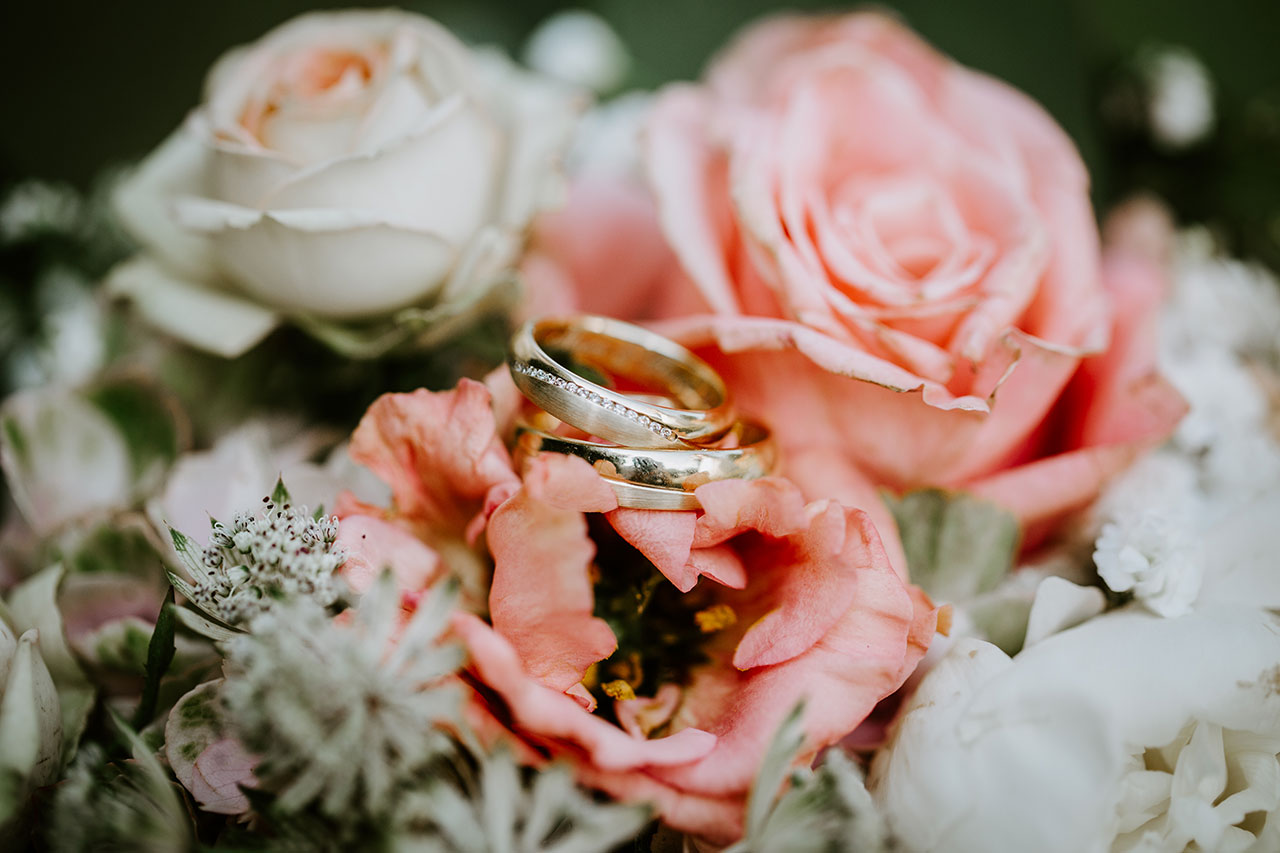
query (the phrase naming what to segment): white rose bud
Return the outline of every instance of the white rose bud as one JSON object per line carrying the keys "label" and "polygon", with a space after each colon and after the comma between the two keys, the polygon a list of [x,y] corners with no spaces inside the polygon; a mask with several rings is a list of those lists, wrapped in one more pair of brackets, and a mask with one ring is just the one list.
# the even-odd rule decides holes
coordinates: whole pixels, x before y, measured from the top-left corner
{"label": "white rose bud", "polygon": [[508,275],[520,252],[527,223],[558,189],[557,164],[581,105],[578,93],[520,70],[495,51],[472,51],[435,22],[414,14],[388,10],[307,14],[281,26],[257,42],[226,54],[208,74],[204,101],[122,186],[116,202],[121,219],[145,251],[111,273],[110,288],[131,298],[149,321],[196,346],[234,357],[259,341],[283,317],[327,323],[381,319],[402,308],[479,304]]}
{"label": "white rose bud", "polygon": [[49,672],[38,650],[38,632],[32,628],[16,638],[6,623],[0,619],[0,777],[4,778],[0,790],[0,826],[11,819],[22,807],[27,794],[36,787],[49,784],[56,779],[60,764],[62,729],[59,699]]}

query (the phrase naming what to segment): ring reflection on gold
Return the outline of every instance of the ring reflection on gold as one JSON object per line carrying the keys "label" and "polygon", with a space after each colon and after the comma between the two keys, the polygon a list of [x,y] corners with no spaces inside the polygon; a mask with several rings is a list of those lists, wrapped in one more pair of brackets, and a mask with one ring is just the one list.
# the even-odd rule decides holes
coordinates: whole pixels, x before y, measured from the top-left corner
{"label": "ring reflection on gold", "polygon": [[[558,418],[586,432],[623,446],[647,448],[676,448],[706,445],[723,437],[735,423],[733,409],[725,383],[711,367],[686,348],[662,336],[629,323],[590,315],[545,318],[524,324],[512,337],[509,366],[514,383],[531,402]],[[667,406],[625,394],[587,379],[553,357],[547,349],[568,353],[576,363],[668,395],[679,407]]]}
{"label": "ring reflection on gold", "polygon": [[770,430],[755,421],[737,421],[726,440],[734,446],[719,448],[660,449],[631,448],[557,435],[550,416],[540,413],[517,424],[516,445],[518,454],[526,456],[549,452],[578,456],[589,462],[614,490],[621,506],[654,509],[696,509],[699,505],[693,491],[702,484],[725,479],[753,479],[771,474],[776,463],[776,451]]}

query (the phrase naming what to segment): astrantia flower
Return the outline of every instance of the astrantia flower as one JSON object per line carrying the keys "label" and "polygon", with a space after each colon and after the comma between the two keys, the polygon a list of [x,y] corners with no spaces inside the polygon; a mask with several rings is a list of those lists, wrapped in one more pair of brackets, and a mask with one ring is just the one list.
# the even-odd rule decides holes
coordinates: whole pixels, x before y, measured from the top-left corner
{"label": "astrantia flower", "polygon": [[338,594],[331,575],[346,559],[342,550],[334,547],[339,524],[336,517],[313,517],[305,507],[294,507],[288,500],[288,494],[279,486],[275,500],[264,496],[261,516],[242,509],[228,525],[214,521],[209,544],[197,557],[189,537],[171,529],[174,546],[193,576],[190,586],[175,576],[175,586],[203,613],[228,626],[244,626],[255,617],[273,608],[280,601],[295,597],[307,597],[324,608],[334,603]]}
{"label": "astrantia flower", "polygon": [[310,598],[295,598],[253,618],[249,633],[234,638],[226,644],[226,679],[221,691],[227,723],[247,748],[262,758],[254,772],[262,787],[278,794],[277,807],[293,811],[315,802],[325,814],[336,817],[351,809],[369,817],[387,813],[398,790],[452,742],[441,725],[456,719],[458,693],[445,683],[463,659],[458,648],[437,644],[454,597],[440,589],[404,623],[399,593],[388,579],[371,585],[353,618],[335,621]]}

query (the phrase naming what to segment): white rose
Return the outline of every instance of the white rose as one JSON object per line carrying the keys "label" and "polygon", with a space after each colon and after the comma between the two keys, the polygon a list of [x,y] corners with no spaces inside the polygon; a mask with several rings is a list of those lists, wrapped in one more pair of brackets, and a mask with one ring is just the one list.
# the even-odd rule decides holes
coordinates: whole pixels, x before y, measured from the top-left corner
{"label": "white rose", "polygon": [[230,52],[215,64],[207,79],[204,101],[122,186],[117,199],[118,214],[145,251],[111,273],[110,288],[131,298],[149,321],[199,347],[231,357],[253,346],[285,316],[300,322],[368,321],[410,306],[429,308],[480,303],[507,275],[519,255],[526,225],[555,189],[556,165],[580,107],[577,93],[527,74],[495,52],[470,50],[435,22],[417,15],[390,10],[307,14],[283,25],[253,44]]}

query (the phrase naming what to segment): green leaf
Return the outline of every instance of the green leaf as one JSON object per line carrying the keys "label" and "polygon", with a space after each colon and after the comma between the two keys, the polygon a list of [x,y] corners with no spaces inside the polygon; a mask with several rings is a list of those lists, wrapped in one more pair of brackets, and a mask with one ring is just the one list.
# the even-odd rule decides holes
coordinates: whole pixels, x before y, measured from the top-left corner
{"label": "green leaf", "polygon": [[884,498],[895,517],[906,556],[911,579],[935,600],[942,602],[961,602],[993,589],[1013,567],[1022,534],[1016,517],[997,505],[962,492],[949,492],[937,489],[926,489],[907,493],[899,499],[885,493]]}
{"label": "green leaf", "polygon": [[279,507],[291,502],[290,494],[283,482],[282,476],[277,481],[271,496],[271,500]]}
{"label": "green leaf", "polygon": [[176,650],[175,639],[174,591],[171,587],[163,603],[154,628],[148,649],[146,667],[146,678],[141,698],[134,719],[134,729],[142,729],[154,718],[159,694],[161,680],[173,659]]}
{"label": "green leaf", "polygon": [[804,740],[803,720],[804,706],[803,700],[793,708],[778,729],[762,761],[749,797],[746,818],[746,837],[754,837],[761,833],[779,795],[784,781]]}

